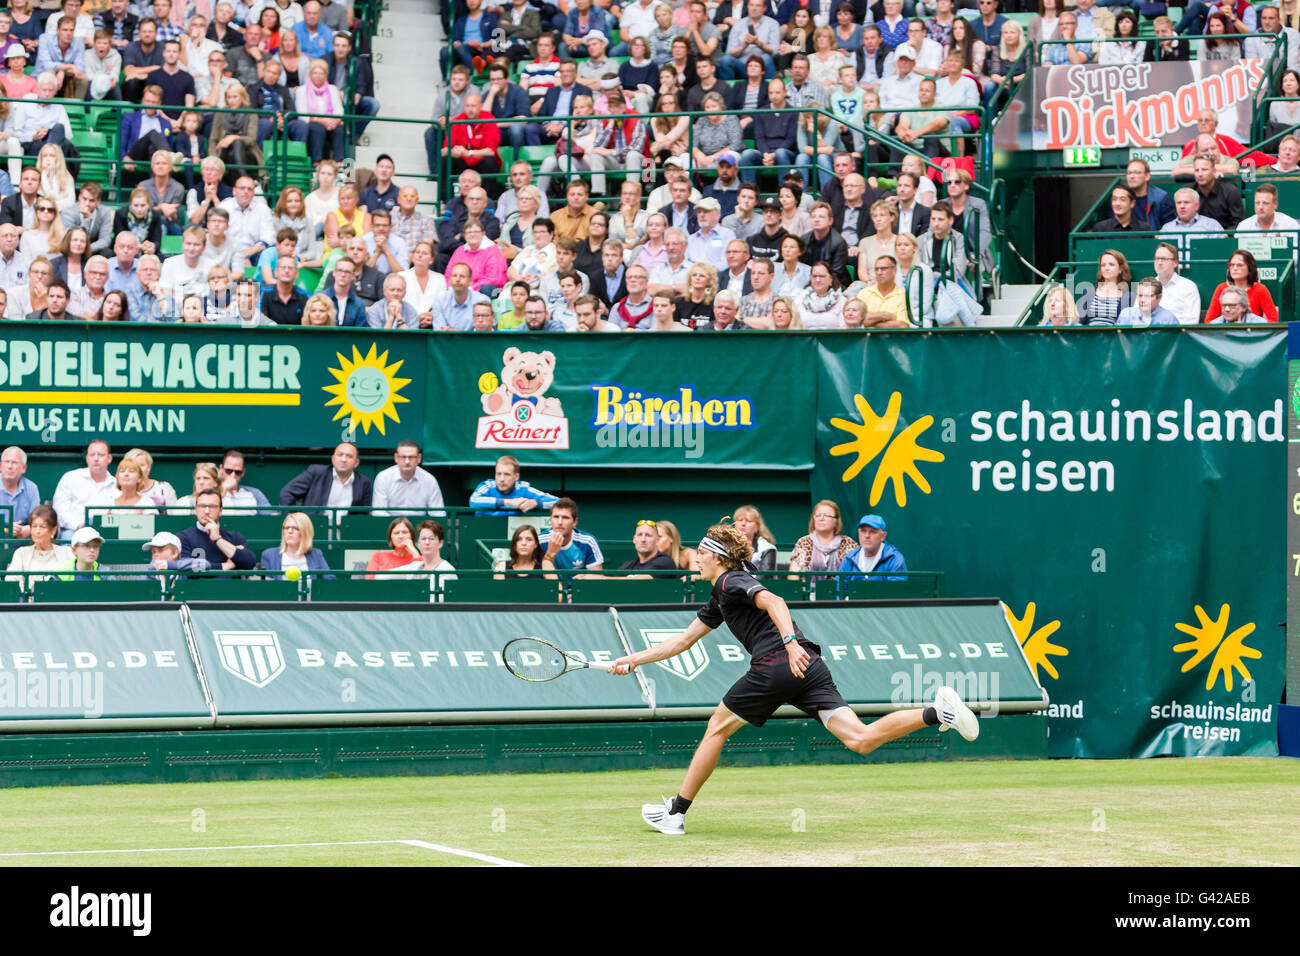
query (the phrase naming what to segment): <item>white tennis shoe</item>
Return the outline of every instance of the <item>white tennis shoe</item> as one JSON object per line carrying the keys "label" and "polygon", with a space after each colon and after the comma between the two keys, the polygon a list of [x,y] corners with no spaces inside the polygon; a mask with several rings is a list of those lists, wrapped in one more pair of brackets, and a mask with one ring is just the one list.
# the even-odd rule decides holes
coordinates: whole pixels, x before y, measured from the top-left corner
{"label": "white tennis shoe", "polygon": [[940,733],[954,726],[967,741],[973,741],[978,738],[980,730],[978,718],[975,714],[952,688],[945,686],[937,689],[933,705],[940,720]]}
{"label": "white tennis shoe", "polygon": [[645,804],[642,808],[642,818],[651,827],[666,835],[684,835],[684,813],[671,813],[672,798],[663,797],[661,804]]}

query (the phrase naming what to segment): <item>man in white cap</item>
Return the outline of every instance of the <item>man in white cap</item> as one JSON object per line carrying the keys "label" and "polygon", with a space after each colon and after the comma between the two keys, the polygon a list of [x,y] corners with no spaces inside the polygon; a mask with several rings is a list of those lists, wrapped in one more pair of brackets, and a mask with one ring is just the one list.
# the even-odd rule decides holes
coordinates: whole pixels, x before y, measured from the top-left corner
{"label": "man in white cap", "polygon": [[720,203],[716,198],[706,197],[696,204],[698,230],[689,237],[686,258],[692,262],[705,262],[715,268],[720,274],[727,270],[726,251],[728,243],[736,238],[734,231],[720,225],[722,213]]}
{"label": "man in white cap", "polygon": [[885,520],[877,514],[862,515],[858,525],[858,535],[860,547],[848,553],[839,568],[839,572],[859,572],[861,574],[839,579],[843,582],[851,580],[869,580],[906,581],[906,576],[896,576],[900,572],[906,573],[907,569],[904,557],[894,546],[886,542],[887,533]]}
{"label": "man in white cap", "polygon": [[[880,94],[881,106],[892,113],[916,109],[920,102],[920,75],[914,72],[915,55],[909,46],[903,45],[894,53],[894,62],[895,72],[881,81]],[[886,118],[891,129],[897,117],[892,115]]]}
{"label": "man in white cap", "polygon": [[150,567],[156,571],[193,570],[194,558],[181,556],[181,543],[176,534],[169,532],[157,532],[151,540],[142,544],[142,550],[150,552]]}
{"label": "man in white cap", "polygon": [[585,41],[588,57],[578,64],[578,81],[589,87],[594,91],[609,91],[620,87],[621,83],[618,76],[619,66],[606,55],[609,44],[607,36],[599,30],[592,30],[585,37]]}
{"label": "man in white cap", "polygon": [[[646,210],[656,211],[672,202],[671,185],[678,180],[690,182],[689,170],[690,160],[685,154],[671,157],[664,162],[664,174],[666,183],[652,191],[647,199]],[[688,197],[691,203],[698,202],[701,197],[700,192],[692,186]]]}

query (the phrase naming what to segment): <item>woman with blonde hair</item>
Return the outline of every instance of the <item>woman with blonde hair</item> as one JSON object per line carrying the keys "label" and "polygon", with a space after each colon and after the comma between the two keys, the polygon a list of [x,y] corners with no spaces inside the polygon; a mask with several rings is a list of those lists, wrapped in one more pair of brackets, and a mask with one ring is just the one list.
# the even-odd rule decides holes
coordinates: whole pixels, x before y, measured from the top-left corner
{"label": "woman with blonde hair", "polygon": [[[263,154],[257,142],[257,128],[256,115],[249,113],[219,113],[214,116],[209,138],[209,155],[221,158],[227,167],[227,181],[232,186],[242,176],[257,177],[257,168],[263,165]],[[223,102],[227,109],[248,109],[249,98],[244,86],[235,82],[225,92]]]}
{"label": "woman with blonde hair", "polygon": [[60,251],[66,230],[60,218],[58,207],[54,200],[44,196],[38,196],[35,205],[35,221],[33,226],[23,231],[19,246],[20,252],[30,258],[52,254],[57,255]]}
{"label": "woman with blonde hair", "polygon": [[879,200],[872,203],[869,210],[869,215],[876,232],[872,235],[863,237],[859,244],[859,257],[857,265],[857,275],[863,277],[865,281],[874,276],[874,268],[876,259],[883,255],[895,256],[896,236],[894,229],[899,217],[896,205],[885,200]]}
{"label": "woman with blonde hair", "polygon": [[1042,320],[1042,324],[1061,327],[1081,325],[1077,306],[1073,297],[1064,285],[1056,285],[1048,293],[1044,301]]}
{"label": "woman with blonde hair", "polygon": [[833,26],[818,26],[813,33],[813,43],[815,52],[808,57],[809,65],[808,81],[819,84],[828,90],[837,84],[839,70],[842,66],[849,65],[849,61],[839,46]]}
{"label": "woman with blonde hair", "polygon": [[733,512],[733,525],[746,539],[753,550],[752,564],[760,571],[772,571],[776,569],[777,554],[774,537],[764,522],[759,510],[751,505],[742,505]]}
{"label": "woman with blonde hair", "polygon": [[[665,160],[669,157],[686,153],[689,145],[687,134],[689,127],[689,117],[685,116],[670,117],[656,116],[650,120],[650,131],[651,137],[650,150],[652,159]],[[663,93],[658,98],[655,109],[655,113],[676,113],[682,111],[677,93]]]}
{"label": "woman with blonde hair", "polygon": [[193,476],[193,489],[191,494],[176,500],[175,507],[183,513],[193,513],[196,495],[204,491],[213,490],[220,490],[220,474],[217,464],[210,462],[200,462],[195,465]]}
{"label": "woman with blonde hair", "polygon": [[814,505],[808,524],[808,533],[797,541],[793,549],[789,568],[791,572],[809,571],[820,572],[833,572],[838,570],[847,554],[858,545],[853,538],[842,534],[843,524],[840,509],[836,502],[825,498]]}
{"label": "woman with blonde hair", "polygon": [[338,206],[329,213],[325,220],[325,244],[328,249],[342,248],[345,244],[338,231],[344,226],[350,226],[354,231],[354,236],[364,236],[372,231],[371,219],[367,210],[359,206],[359,192],[355,185],[345,184],[338,188]]}
{"label": "woman with blonde hair", "polygon": [[713,301],[718,289],[718,272],[710,264],[698,262],[689,267],[686,279],[686,294],[676,302],[675,320],[692,329],[703,323],[712,321],[714,317]]}
{"label": "woman with blonde hair", "polygon": [[667,227],[667,218],[661,212],[653,212],[646,217],[646,232],[644,240],[631,264],[640,265],[649,272],[657,266],[667,264],[667,251],[664,237]]}
{"label": "woman with blonde hair", "polygon": [[47,143],[38,151],[36,166],[41,175],[39,195],[53,199],[59,212],[76,204],[76,182],[67,167],[66,160],[63,150],[57,143]]}
{"label": "woman with blonde hair", "polygon": [[[262,553],[259,564],[264,570],[283,573],[288,567],[295,567],[302,571],[323,571],[329,568],[322,552],[314,547],[314,526],[309,516],[302,512],[293,512],[285,516],[282,522],[282,532],[279,546],[266,549]],[[332,579],[333,575],[323,575]]]}
{"label": "woman with blonde hair", "polygon": [[800,330],[804,328],[801,316],[793,297],[788,295],[784,295],[774,298],[772,305],[773,330]]}
{"label": "woman with blonde hair", "polygon": [[[114,487],[103,489],[94,496],[87,505],[88,509],[100,508],[131,509],[130,511],[114,511],[109,514],[156,515],[163,504],[158,498],[141,493],[143,474],[137,461],[124,457],[119,463],[115,476]],[[94,524],[102,518],[87,510],[87,524]],[[116,523],[114,519],[104,524]]]}
{"label": "woman with blonde hair", "polygon": [[535,185],[530,184],[516,190],[518,208],[509,214],[501,229],[499,247],[507,260],[512,260],[523,251],[533,247],[533,225],[536,220],[543,217],[540,213],[543,197],[540,189]]}
{"label": "woman with blonde hair", "polygon": [[124,455],[122,460],[131,460],[138,464],[143,478],[140,488],[141,492],[161,501],[166,506],[174,505],[178,499],[171,483],[151,478],[151,472],[154,462],[152,455],[146,450],[139,448],[133,448]]}
{"label": "woman with blonde hair", "polygon": [[338,208],[338,163],[333,160],[325,159],[317,166],[315,178],[317,187],[305,197],[306,216],[314,223],[318,235],[322,234],[323,227],[329,213]]}
{"label": "woman with blonde hair", "polygon": [[328,82],[329,68],[324,60],[311,60],[308,78],[295,92],[295,106],[301,114],[312,114],[308,120],[308,133],[307,146],[310,159],[315,164],[322,160],[326,137],[330,140],[333,157],[338,161],[346,156],[345,133],[342,116],[344,112],[341,93],[337,88]]}
{"label": "woman with blonde hair", "polygon": [[336,326],[337,310],[332,300],[324,294],[316,293],[309,298],[304,308],[301,322],[302,326],[327,327]]}
{"label": "woman with blonde hair", "polygon": [[617,240],[623,244],[625,251],[625,259],[630,258],[630,253],[644,241],[646,230],[646,223],[649,213],[641,208],[643,188],[639,180],[629,178],[624,180],[620,190],[620,204],[618,209],[609,216],[608,238]]}
{"label": "woman with blonde hair", "polygon": [[682,538],[674,523],[667,520],[659,520],[656,525],[659,551],[669,556],[677,568],[684,570],[696,570],[696,549],[682,546]]}

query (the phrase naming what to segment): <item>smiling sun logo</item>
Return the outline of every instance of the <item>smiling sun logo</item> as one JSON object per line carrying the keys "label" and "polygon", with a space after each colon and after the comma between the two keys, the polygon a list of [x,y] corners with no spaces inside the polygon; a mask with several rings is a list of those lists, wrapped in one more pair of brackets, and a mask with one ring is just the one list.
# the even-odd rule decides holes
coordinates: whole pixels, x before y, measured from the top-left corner
{"label": "smiling sun logo", "polygon": [[1023,650],[1037,680],[1040,667],[1054,679],[1059,679],[1059,675],[1049,656],[1068,656],[1069,652],[1067,648],[1051,643],[1048,639],[1060,628],[1060,620],[1054,620],[1034,631],[1034,622],[1036,611],[1036,603],[1029,602],[1022,617],[1017,618],[1008,606],[1003,604],[1004,612],[1013,631]]}
{"label": "smiling sun logo", "polygon": [[358,427],[368,434],[372,424],[381,434],[385,434],[385,417],[400,423],[396,408],[397,403],[408,403],[409,399],[399,394],[402,387],[409,383],[411,379],[395,377],[403,362],[399,360],[387,366],[388,351],[378,354],[376,344],[372,343],[365,357],[353,345],[351,361],[341,353],[336,353],[340,367],[328,369],[338,384],[323,386],[323,390],[335,396],[324,404],[340,406],[333,421],[347,417],[354,431]]}
{"label": "smiling sun logo", "polygon": [[907,502],[906,479],[910,478],[923,493],[929,494],[932,488],[918,468],[919,461],[939,462],[944,460],[944,453],[918,445],[919,438],[934,422],[933,416],[926,415],[914,421],[895,436],[901,407],[901,393],[893,392],[883,416],[877,416],[863,395],[854,394],[854,402],[863,423],[832,417],[831,425],[851,435],[853,440],[830,448],[832,457],[856,453],[856,458],[843,474],[842,481],[850,482],[883,451],[883,455],[871,486],[870,505],[874,507],[882,497],[886,482],[892,481],[895,499],[898,507],[905,507]]}
{"label": "smiling sun logo", "polygon": [[1233,690],[1233,670],[1238,671],[1246,682],[1252,679],[1243,658],[1260,659],[1263,653],[1242,643],[1255,629],[1254,622],[1245,624],[1224,637],[1227,630],[1230,607],[1224,603],[1216,620],[1211,620],[1207,612],[1198,604],[1194,609],[1200,623],[1199,627],[1183,623],[1174,623],[1176,629],[1190,636],[1192,640],[1173,646],[1174,653],[1191,652],[1191,657],[1182,665],[1181,672],[1187,673],[1214,652],[1206,683],[1206,690],[1212,690],[1218,674],[1222,671],[1225,690]]}

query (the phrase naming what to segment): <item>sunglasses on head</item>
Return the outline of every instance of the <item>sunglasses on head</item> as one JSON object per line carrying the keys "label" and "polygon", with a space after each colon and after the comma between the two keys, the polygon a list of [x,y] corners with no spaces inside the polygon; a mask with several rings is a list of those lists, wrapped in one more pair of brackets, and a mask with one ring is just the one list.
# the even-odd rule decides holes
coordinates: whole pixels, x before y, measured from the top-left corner
{"label": "sunglasses on head", "polygon": [[638,528],[644,526],[657,527],[656,521],[647,519],[642,519],[637,522],[636,527]]}

